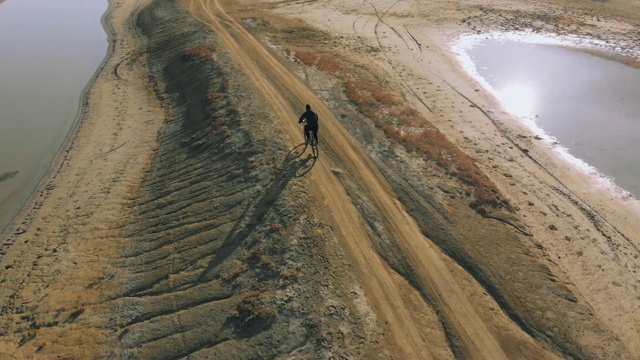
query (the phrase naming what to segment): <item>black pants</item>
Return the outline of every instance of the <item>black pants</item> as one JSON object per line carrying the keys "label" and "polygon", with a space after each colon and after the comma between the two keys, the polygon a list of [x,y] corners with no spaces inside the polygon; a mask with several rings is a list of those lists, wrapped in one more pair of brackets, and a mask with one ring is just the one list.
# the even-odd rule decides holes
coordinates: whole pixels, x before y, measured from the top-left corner
{"label": "black pants", "polygon": [[309,133],[312,133],[317,144],[318,142],[318,138],[317,134],[318,130],[318,126],[311,127],[308,124],[304,126],[305,141],[306,141],[308,136],[309,136]]}

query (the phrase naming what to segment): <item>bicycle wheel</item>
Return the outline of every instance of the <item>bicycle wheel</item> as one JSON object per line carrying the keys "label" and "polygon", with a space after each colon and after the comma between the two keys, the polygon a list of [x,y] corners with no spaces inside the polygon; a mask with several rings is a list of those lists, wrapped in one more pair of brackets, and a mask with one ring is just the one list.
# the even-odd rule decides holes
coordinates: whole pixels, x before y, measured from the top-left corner
{"label": "bicycle wheel", "polygon": [[317,159],[319,154],[318,145],[316,140],[312,135],[310,140],[311,144],[311,148],[313,157]]}
{"label": "bicycle wheel", "polygon": [[311,138],[308,132],[303,129],[304,143],[305,141],[305,148],[309,145],[310,141],[310,137]]}

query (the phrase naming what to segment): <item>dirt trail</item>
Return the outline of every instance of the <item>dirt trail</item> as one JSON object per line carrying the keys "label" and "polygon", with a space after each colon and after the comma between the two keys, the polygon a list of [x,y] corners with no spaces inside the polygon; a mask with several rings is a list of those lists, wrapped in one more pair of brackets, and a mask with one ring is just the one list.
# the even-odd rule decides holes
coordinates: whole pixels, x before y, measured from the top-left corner
{"label": "dirt trail", "polygon": [[331,210],[331,226],[342,235],[345,244],[361,272],[369,276],[366,290],[374,302],[379,315],[389,324],[395,343],[402,358],[424,357],[424,351],[428,346],[411,319],[413,314],[402,299],[402,292],[392,278],[392,270],[379,256],[372,256],[374,251],[361,217],[351,201],[339,179],[343,173],[374,201],[374,205],[385,218],[380,219],[398,241],[405,256],[414,269],[421,288],[431,293],[447,321],[451,325],[465,356],[472,358],[506,358],[497,342],[461,290],[443,260],[443,255],[430,240],[425,238],[416,224],[396,198],[390,186],[360,146],[348,133],[327,107],[295,76],[286,69],[264,48],[232,18],[228,16],[217,1],[192,0],[187,2],[190,10],[198,19],[208,24],[221,38],[223,42],[251,78],[256,88],[267,100],[279,119],[284,130],[291,139],[301,139],[301,128],[296,124],[297,114],[305,102],[311,103],[321,119],[322,146],[320,159],[308,176],[310,187],[317,188],[325,202],[324,207]]}
{"label": "dirt trail", "polygon": [[[0,358],[230,358],[539,359],[555,358],[636,359],[638,320],[632,309],[637,307],[637,230],[613,227],[562,186],[575,178],[541,168],[524,157],[525,148],[542,155],[529,138],[511,139],[459,95],[475,92],[444,64],[448,60],[429,37],[437,33],[407,26],[408,37],[402,37],[400,16],[420,12],[437,18],[415,18],[423,27],[438,22],[447,7],[446,21],[458,21],[458,2],[342,1],[111,0],[106,20],[111,36],[110,56],[87,94],[83,118],[52,165],[52,170],[3,239],[0,264]],[[446,132],[435,146],[441,154],[458,151],[453,167],[473,160],[492,178],[469,184],[452,175],[431,156],[405,148],[407,142],[387,131],[403,124],[411,128]],[[488,185],[493,180],[515,211],[498,209],[532,230],[527,234],[473,208],[472,186]],[[300,153],[303,130],[296,120],[308,102],[321,117],[320,158]],[[478,89],[473,105],[493,110]],[[422,45],[424,58],[412,58],[413,42]],[[614,224],[633,222],[633,216],[619,221],[608,212],[604,219]],[[388,102],[366,101],[367,91]],[[430,110],[424,119],[417,117],[422,104]],[[443,138],[453,138],[460,150]]]}

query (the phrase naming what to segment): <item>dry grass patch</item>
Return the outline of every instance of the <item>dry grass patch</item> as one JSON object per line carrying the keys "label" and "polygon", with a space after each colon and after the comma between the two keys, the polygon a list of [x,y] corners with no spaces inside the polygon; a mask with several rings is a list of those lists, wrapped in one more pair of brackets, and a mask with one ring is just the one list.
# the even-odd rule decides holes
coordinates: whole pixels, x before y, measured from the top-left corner
{"label": "dry grass patch", "polygon": [[[422,155],[425,160],[432,161],[444,170],[446,174],[456,178],[462,183],[471,188],[466,193],[473,197],[470,206],[482,215],[488,215],[489,209],[504,209],[512,212],[511,207],[501,195],[489,178],[485,176],[475,164],[472,159],[454,145],[436,128],[417,111],[406,105],[404,99],[384,90],[379,86],[367,81],[350,79],[344,82],[344,91],[347,98],[355,105],[358,112],[372,120],[375,126],[383,131],[387,137],[401,144],[407,151]],[[323,71],[330,73],[338,73],[342,68],[341,64],[333,59],[307,52],[285,49],[286,53],[293,56],[302,63],[308,66],[314,66]]]}
{"label": "dry grass patch", "polygon": [[341,67],[339,63],[333,59],[323,56],[318,59],[316,65],[320,70],[331,73],[338,73],[341,69]]}
{"label": "dry grass patch", "polygon": [[273,302],[273,296],[269,292],[257,290],[255,290],[246,294],[241,301],[237,304],[234,312],[232,312],[231,317],[241,322],[249,331],[254,332],[259,331],[269,326],[275,318],[276,312]]}
{"label": "dry grass patch", "polygon": [[294,53],[294,57],[304,64],[308,66],[314,66],[317,60],[318,60],[318,56],[311,53],[297,51],[297,52]]}
{"label": "dry grass patch", "polygon": [[212,92],[207,95],[207,99],[209,100],[211,109],[214,110],[218,109],[222,104],[222,98],[227,94],[223,94],[218,92]]}
{"label": "dry grass patch", "polygon": [[194,47],[183,50],[184,55],[188,55],[196,58],[203,59],[215,60],[215,57],[212,49],[209,47],[205,45],[201,45]]}
{"label": "dry grass patch", "polygon": [[240,261],[235,260],[233,265],[234,265],[233,269],[220,277],[225,281],[229,281],[234,279],[248,270],[248,268],[245,264],[240,262]]}
{"label": "dry grass patch", "polygon": [[339,72],[342,68],[339,62],[333,59],[328,57],[315,54],[309,52],[299,51],[294,51],[290,49],[285,49],[285,53],[289,56],[293,53],[294,58],[300,62],[308,66],[315,66],[320,70],[326,72],[334,74]]}
{"label": "dry grass patch", "polygon": [[347,97],[356,107],[358,111],[368,118],[390,138],[402,145],[407,151],[422,155],[426,161],[432,161],[444,170],[447,174],[456,178],[464,184],[470,187],[473,199],[470,206],[481,214],[486,215],[489,207],[495,209],[504,209],[511,210],[509,205],[501,196],[495,186],[481,171],[469,157],[454,145],[438,130],[415,110],[406,106],[402,100],[373,84],[358,80],[347,80],[345,84],[345,93]]}

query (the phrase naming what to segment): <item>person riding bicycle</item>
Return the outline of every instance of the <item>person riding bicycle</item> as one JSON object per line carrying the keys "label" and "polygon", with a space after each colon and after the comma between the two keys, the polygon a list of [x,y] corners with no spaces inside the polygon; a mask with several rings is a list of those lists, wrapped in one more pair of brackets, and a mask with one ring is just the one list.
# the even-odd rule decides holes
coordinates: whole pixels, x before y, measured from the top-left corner
{"label": "person riding bicycle", "polygon": [[299,119],[299,123],[302,123],[305,119],[307,123],[304,128],[305,141],[308,142],[310,134],[313,134],[316,144],[318,143],[318,135],[317,137],[318,129],[318,114],[311,110],[311,107],[308,103],[306,106],[306,111],[301,115]]}

